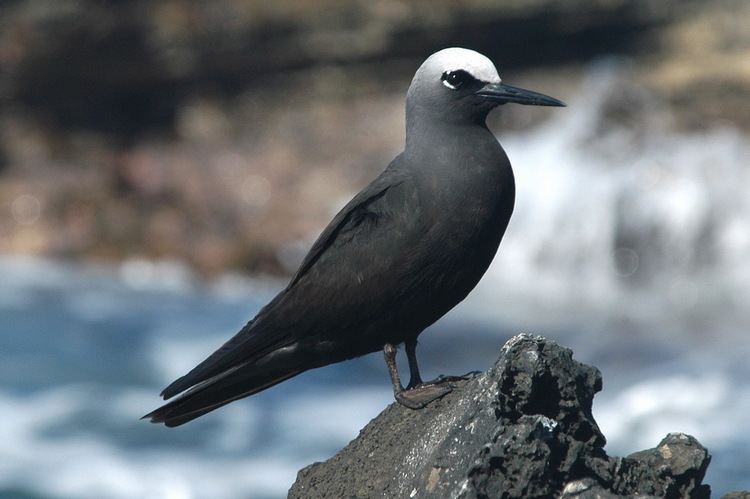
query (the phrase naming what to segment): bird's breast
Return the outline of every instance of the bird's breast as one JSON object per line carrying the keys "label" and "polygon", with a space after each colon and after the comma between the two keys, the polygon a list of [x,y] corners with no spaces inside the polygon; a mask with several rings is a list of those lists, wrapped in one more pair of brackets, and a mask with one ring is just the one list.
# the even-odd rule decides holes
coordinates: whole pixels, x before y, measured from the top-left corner
{"label": "bird's breast", "polygon": [[473,148],[468,148],[469,153],[455,154],[448,154],[439,159],[429,181],[422,184],[429,186],[424,195],[425,212],[430,218],[432,223],[441,228],[441,232],[447,235],[452,235],[457,244],[465,244],[471,239],[478,238],[483,239],[494,234],[502,236],[512,213],[515,199],[515,184],[512,170],[505,152],[493,137],[491,141],[485,141]]}
{"label": "bird's breast", "polygon": [[421,194],[422,213],[425,231],[421,246],[425,250],[422,259],[426,264],[424,274],[434,293],[446,296],[446,302],[459,301],[474,287],[486,270],[494,257],[512,214],[515,197],[515,188],[512,170],[504,152],[493,137],[493,142],[471,149],[471,153],[458,157],[446,156],[420,183],[424,188]]}

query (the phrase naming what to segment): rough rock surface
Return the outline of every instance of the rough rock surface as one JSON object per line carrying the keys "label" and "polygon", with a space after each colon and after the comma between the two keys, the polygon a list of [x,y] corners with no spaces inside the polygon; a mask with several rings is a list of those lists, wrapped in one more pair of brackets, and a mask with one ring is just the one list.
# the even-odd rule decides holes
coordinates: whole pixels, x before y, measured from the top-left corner
{"label": "rough rock surface", "polygon": [[591,408],[594,394],[602,388],[601,373],[596,369],[573,360],[571,351],[541,337],[519,334],[503,347],[497,363],[486,372],[470,380],[455,383],[454,391],[422,410],[415,411],[393,404],[367,425],[347,447],[324,463],[316,463],[301,470],[289,493],[290,498],[345,497],[382,497],[541,498],[556,497],[601,498],[626,497],[708,498],[710,487],[701,483],[710,460],[709,452],[693,437],[682,434],[668,434],[655,448],[635,453],[627,457],[609,457],[604,450],[605,439],[592,416]]}

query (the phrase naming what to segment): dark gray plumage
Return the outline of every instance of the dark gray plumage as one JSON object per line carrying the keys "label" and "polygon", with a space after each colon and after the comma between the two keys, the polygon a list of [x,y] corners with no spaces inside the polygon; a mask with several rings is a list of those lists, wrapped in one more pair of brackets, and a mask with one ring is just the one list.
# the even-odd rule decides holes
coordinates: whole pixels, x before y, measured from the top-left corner
{"label": "dark gray plumage", "polygon": [[[249,396],[310,369],[384,349],[398,401],[416,409],[451,390],[439,383],[421,383],[415,353],[417,335],[466,297],[479,281],[493,259],[513,211],[515,192],[513,173],[505,152],[485,124],[487,113],[504,102],[559,106],[564,104],[550,97],[502,84],[493,63],[479,53],[454,47],[432,54],[418,70],[408,91],[406,107],[406,146],[381,175],[354,197],[324,230],[285,289],[258,313],[241,331],[191,371],[168,386],[161,394],[166,400],[186,390],[180,397],[143,417],[175,427],[237,399]],[[412,380],[404,391],[394,366],[395,345],[405,342]]]}

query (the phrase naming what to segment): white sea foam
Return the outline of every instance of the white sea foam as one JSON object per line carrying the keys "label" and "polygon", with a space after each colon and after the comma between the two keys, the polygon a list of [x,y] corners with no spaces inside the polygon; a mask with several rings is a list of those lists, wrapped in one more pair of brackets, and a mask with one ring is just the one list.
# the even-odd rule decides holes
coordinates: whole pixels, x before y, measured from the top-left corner
{"label": "white sea foam", "polygon": [[[231,498],[253,494],[259,496],[281,496],[293,480],[297,470],[307,462],[288,455],[270,455],[255,457],[232,454],[221,454],[208,458],[190,450],[129,450],[96,433],[78,430],[65,435],[49,436],[45,433],[57,426],[61,420],[102,401],[92,400],[90,391],[85,387],[63,387],[49,390],[35,396],[17,397],[0,392],[0,411],[5,415],[0,430],[0,482],[4,487],[15,486],[56,497],[94,498],[175,497],[202,497]],[[134,417],[139,415],[147,396],[144,392],[129,390],[112,402],[112,409],[121,416]],[[244,432],[233,434],[231,425],[225,425],[226,438],[244,439]],[[242,425],[252,424],[245,410],[239,419]]]}
{"label": "white sea foam", "polygon": [[[303,445],[326,444],[332,441],[346,442],[355,436],[363,426],[393,400],[393,395],[389,386],[385,384],[381,387],[375,388],[362,387],[350,388],[340,388],[333,390],[316,390],[314,394],[301,395],[292,400],[283,401],[276,408],[275,419],[281,426],[281,431],[295,433],[294,445]],[[311,414],[315,415],[315,431],[307,431]]]}
{"label": "white sea foam", "polygon": [[190,327],[184,324],[174,324],[160,329],[150,338],[151,344],[148,350],[153,365],[164,383],[170,382],[183,375],[218,348],[237,331],[233,330],[205,332],[198,326]]}
{"label": "white sea foam", "polygon": [[[492,267],[489,286],[505,285],[530,296],[568,303],[583,300],[601,305],[623,306],[622,297],[647,295],[659,303],[689,307],[700,301],[735,300],[750,288],[750,197],[746,196],[750,179],[750,141],[740,131],[725,127],[693,132],[674,132],[667,116],[639,123],[638,127],[614,126],[603,117],[607,101],[628,89],[628,75],[610,66],[594,71],[580,93],[581,97],[571,100],[569,108],[555,112],[549,121],[533,130],[500,138],[514,166],[518,190],[516,209],[499,255]],[[617,264],[623,249],[630,258],[631,269],[623,273]],[[646,96],[641,96],[642,106],[655,106]]]}
{"label": "white sea foam", "polygon": [[713,372],[701,376],[675,373],[660,378],[643,380],[611,396],[604,394],[595,400],[594,415],[603,433],[607,436],[609,448],[614,452],[627,453],[655,446],[668,432],[681,432],[693,435],[710,448],[719,448],[736,439],[738,431],[750,410],[750,390],[734,386],[731,379],[719,373]]}
{"label": "white sea foam", "polygon": [[123,262],[120,266],[120,275],[124,282],[135,289],[142,290],[153,290],[186,291],[192,289],[194,276],[190,270],[183,262],[175,260],[168,260],[154,261],[142,258],[131,258]]}

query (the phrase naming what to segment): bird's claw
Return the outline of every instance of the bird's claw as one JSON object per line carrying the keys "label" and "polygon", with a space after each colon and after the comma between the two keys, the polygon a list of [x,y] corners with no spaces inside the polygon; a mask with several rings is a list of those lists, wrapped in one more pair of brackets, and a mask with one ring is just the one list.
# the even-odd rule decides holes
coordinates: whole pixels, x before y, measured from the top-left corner
{"label": "bird's claw", "polygon": [[429,384],[423,384],[412,388],[404,390],[395,394],[395,398],[397,402],[406,407],[412,409],[420,409],[425,407],[433,401],[438,399],[451,392],[453,388],[447,385]]}
{"label": "bird's claw", "polygon": [[[432,401],[450,392],[454,388],[448,383],[470,380],[482,373],[479,371],[471,371],[463,375],[455,376],[438,375],[438,377],[430,381],[425,382],[412,380],[407,387],[396,395],[397,401],[407,407],[414,409],[422,408]],[[414,402],[406,399],[409,397],[413,399],[416,398],[420,399],[429,397],[427,394],[435,394],[434,398],[431,398],[421,405],[415,406]]]}

